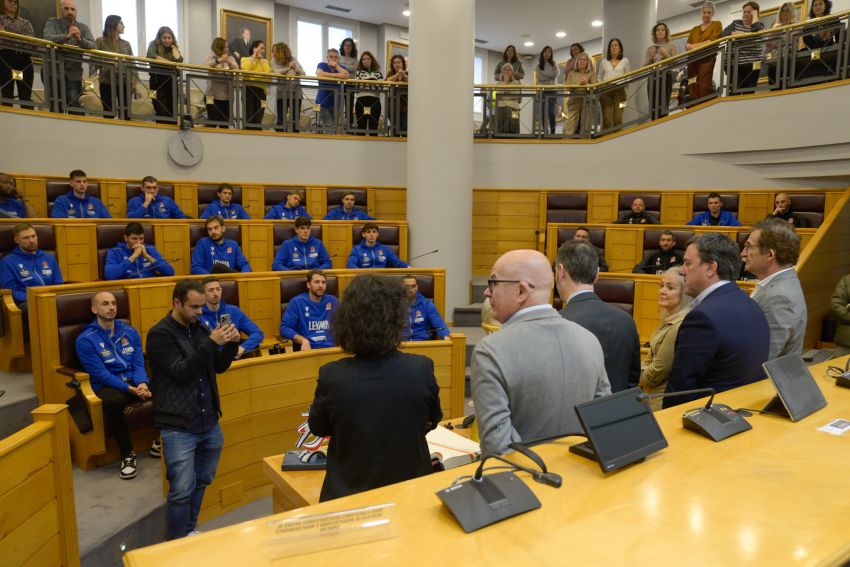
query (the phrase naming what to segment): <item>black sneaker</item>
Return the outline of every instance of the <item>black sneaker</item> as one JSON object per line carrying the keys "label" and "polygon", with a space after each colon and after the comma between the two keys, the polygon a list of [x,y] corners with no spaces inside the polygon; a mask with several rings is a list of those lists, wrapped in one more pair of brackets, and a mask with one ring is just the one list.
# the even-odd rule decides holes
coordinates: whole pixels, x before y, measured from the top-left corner
{"label": "black sneaker", "polygon": [[120,478],[125,479],[130,479],[134,478],[137,474],[137,468],[136,457],[135,453],[131,453],[128,457],[122,459],[122,464],[119,473]]}
{"label": "black sneaker", "polygon": [[155,458],[161,458],[161,452],[162,448],[161,444],[158,440],[154,440],[149,451],[150,457]]}

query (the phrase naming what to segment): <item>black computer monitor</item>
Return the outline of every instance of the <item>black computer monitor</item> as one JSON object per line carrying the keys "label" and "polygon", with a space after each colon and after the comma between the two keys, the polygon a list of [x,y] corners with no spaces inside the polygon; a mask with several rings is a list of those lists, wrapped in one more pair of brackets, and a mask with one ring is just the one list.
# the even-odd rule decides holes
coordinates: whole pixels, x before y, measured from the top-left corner
{"label": "black computer monitor", "polygon": [[588,439],[587,443],[571,446],[570,451],[598,461],[603,472],[609,472],[641,460],[647,456],[668,446],[666,439],[657,422],[648,404],[638,400],[639,388],[634,388],[577,405],[575,409]]}
{"label": "black computer monitor", "polygon": [[825,407],[827,403],[819,387],[799,354],[790,354],[763,363],[763,367],[777,391],[777,394],[762,411],[783,415],[796,422]]}

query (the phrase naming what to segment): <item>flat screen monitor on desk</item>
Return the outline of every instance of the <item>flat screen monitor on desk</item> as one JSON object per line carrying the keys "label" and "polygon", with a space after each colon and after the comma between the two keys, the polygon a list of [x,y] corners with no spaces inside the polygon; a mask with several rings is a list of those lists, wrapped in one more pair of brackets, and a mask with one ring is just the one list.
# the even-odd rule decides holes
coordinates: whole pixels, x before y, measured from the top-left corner
{"label": "flat screen monitor on desk", "polygon": [[812,375],[799,354],[790,354],[765,362],[762,366],[776,389],[777,394],[762,411],[786,416],[796,422],[825,407],[827,403]]}
{"label": "flat screen monitor on desk", "polygon": [[666,439],[657,422],[648,404],[638,400],[639,388],[633,388],[615,394],[580,404],[575,407],[578,417],[588,438],[587,442],[571,446],[569,451],[598,461],[603,472],[609,472],[641,460],[647,456],[668,446]]}

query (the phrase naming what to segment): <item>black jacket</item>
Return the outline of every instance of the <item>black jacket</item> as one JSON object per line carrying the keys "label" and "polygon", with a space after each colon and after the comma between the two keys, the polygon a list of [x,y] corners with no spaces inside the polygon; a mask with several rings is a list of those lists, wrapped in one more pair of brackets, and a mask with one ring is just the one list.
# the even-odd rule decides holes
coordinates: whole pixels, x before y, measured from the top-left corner
{"label": "black jacket", "polygon": [[310,430],[314,435],[331,437],[328,451],[327,472],[320,496],[320,502],[341,497],[429,474],[432,470],[430,455],[425,436],[442,418],[438,387],[434,374],[433,361],[427,357],[394,351],[383,356],[357,356],[328,363],[320,368],[318,382],[308,421]]}
{"label": "black jacket", "polygon": [[663,250],[659,250],[649,255],[633,269],[633,273],[656,274],[660,272],[664,272],[668,269],[674,266],[681,266],[683,262],[683,255],[681,251],[673,249],[668,252],[664,252]]}
{"label": "black jacket", "polygon": [[216,373],[227,371],[238,350],[238,343],[228,341],[222,349],[210,338],[211,331],[204,325],[197,323],[185,327],[176,322],[170,313],[148,331],[146,347],[151,371],[151,384],[155,413],[156,427],[187,429],[200,408],[198,398],[199,378],[206,376],[210,383],[213,405],[217,414],[221,414],[216,378]]}

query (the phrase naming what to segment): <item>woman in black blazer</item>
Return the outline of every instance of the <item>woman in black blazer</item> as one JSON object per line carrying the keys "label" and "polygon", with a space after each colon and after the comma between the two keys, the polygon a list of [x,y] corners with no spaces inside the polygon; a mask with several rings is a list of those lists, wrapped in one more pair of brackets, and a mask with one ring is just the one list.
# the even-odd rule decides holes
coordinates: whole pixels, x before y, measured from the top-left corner
{"label": "woman in black blazer", "polygon": [[333,333],[336,343],[354,356],[326,364],[320,368],[317,387],[309,415],[309,431],[318,436],[330,436],[326,475],[319,501],[337,498],[429,474],[432,470],[430,455],[425,436],[442,418],[439,396],[432,360],[424,356],[402,353],[397,350],[409,312],[409,301],[401,281],[383,275],[360,275],[347,288],[333,319]]}

